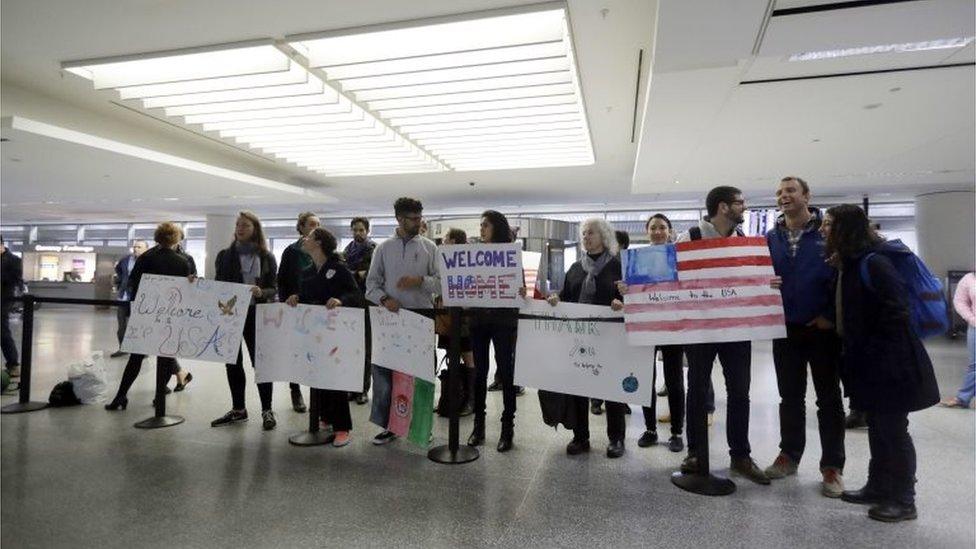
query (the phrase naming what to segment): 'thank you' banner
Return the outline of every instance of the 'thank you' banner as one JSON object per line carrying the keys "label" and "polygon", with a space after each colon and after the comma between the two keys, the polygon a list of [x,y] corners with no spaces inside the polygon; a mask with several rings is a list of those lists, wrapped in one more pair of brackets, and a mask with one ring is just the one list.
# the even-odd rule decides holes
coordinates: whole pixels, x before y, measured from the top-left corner
{"label": "'thank you' banner", "polygon": [[250,287],[243,284],[197,279],[192,283],[185,277],[146,274],[141,278],[137,295],[130,305],[130,315],[121,348],[127,352],[148,355],[185,358],[222,363],[234,363],[240,348],[244,324],[251,297]]}
{"label": "'thank you' banner", "polygon": [[358,308],[342,308],[328,309],[321,305],[298,304],[295,308],[283,303],[259,304],[256,309],[255,377],[257,382],[290,382],[321,389],[360,392],[363,388],[365,329],[365,310]]}
{"label": "'thank you' banner", "polygon": [[372,346],[371,363],[416,377],[433,383],[436,358],[434,323],[432,319],[402,308],[396,313],[390,312],[384,307],[370,307],[371,339]]}
{"label": "'thank you' banner", "polygon": [[624,323],[599,320],[603,318],[620,318],[621,312],[614,312],[607,306],[561,303],[554,307],[542,300],[533,300],[521,309],[521,314],[536,317],[519,319],[518,327],[515,373],[515,384],[562,393],[640,405],[650,405],[652,396],[653,354],[646,348],[628,346]]}
{"label": "'thank you' banner", "polygon": [[644,345],[681,344],[771,339],[786,337],[781,291],[770,288],[770,279],[775,275],[765,237],[731,237],[652,246],[636,250],[626,250],[624,274],[629,287],[624,297],[626,326],[630,345]]}
{"label": "'thank you' banner", "polygon": [[514,243],[503,243],[499,244],[472,244],[439,246],[442,297],[445,306],[479,307],[486,308],[504,307],[517,308],[525,302],[518,292],[524,285],[520,244]]}

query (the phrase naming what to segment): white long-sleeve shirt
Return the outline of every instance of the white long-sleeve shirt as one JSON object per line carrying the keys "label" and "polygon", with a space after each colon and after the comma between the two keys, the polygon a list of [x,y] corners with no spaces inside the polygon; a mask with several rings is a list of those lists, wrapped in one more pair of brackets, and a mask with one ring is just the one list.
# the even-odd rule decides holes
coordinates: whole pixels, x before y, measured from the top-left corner
{"label": "white long-sleeve shirt", "polygon": [[[366,298],[378,305],[383,297],[389,296],[397,300],[404,308],[433,308],[433,295],[440,293],[440,277],[436,243],[422,236],[418,235],[410,239],[406,240],[398,236],[385,240],[375,248],[371,265],[366,280]],[[422,286],[406,289],[397,289],[397,282],[404,276],[423,276]]]}

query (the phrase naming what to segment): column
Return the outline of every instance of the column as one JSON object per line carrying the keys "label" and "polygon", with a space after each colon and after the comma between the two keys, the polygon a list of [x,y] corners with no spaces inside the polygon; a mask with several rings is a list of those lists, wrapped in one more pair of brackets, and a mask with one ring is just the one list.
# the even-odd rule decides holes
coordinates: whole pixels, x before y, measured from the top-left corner
{"label": "column", "polygon": [[976,261],[976,194],[973,190],[966,191],[937,191],[916,195],[915,221],[919,255],[934,274],[944,280],[948,270],[973,271]]}
{"label": "column", "polygon": [[236,222],[236,215],[214,214],[206,214],[206,239],[205,250],[206,254],[205,265],[198,265],[198,269],[205,278],[212,278],[215,274],[215,260],[218,252],[227,247],[231,244],[234,238],[234,233]]}

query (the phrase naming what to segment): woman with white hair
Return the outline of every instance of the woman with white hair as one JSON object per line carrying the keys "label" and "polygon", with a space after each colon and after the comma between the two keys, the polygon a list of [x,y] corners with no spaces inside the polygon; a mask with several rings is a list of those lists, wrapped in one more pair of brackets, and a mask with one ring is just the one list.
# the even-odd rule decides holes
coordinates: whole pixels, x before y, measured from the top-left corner
{"label": "woman with white hair", "polygon": [[[603,218],[590,218],[581,225],[581,238],[585,254],[571,266],[565,277],[564,287],[559,293],[549,296],[548,301],[554,307],[559,301],[609,306],[614,310],[623,310],[622,299],[616,284],[622,277],[621,263],[617,254],[616,238],[612,226]],[[625,417],[627,406],[621,403],[606,401],[607,432],[610,443],[607,449],[607,458],[617,458],[623,456],[626,425]],[[588,420],[589,399],[582,396],[573,396],[576,422],[573,428],[574,437],[566,449],[570,456],[590,451]]]}

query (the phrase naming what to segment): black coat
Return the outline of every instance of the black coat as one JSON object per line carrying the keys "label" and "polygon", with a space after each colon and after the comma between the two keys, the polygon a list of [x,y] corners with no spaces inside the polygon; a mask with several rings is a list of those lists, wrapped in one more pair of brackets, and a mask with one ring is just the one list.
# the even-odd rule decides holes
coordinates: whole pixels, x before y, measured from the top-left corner
{"label": "black coat", "polygon": [[2,298],[6,299],[14,296],[16,290],[22,286],[23,282],[23,271],[22,260],[11,252],[8,248],[0,257],[0,268],[2,268],[2,272],[0,272],[0,288],[2,288]]}
{"label": "black coat", "polygon": [[[276,294],[276,260],[270,252],[258,249],[254,252],[260,257],[261,264],[260,275],[255,285],[261,288],[263,294],[255,299],[256,303],[272,302]],[[216,273],[215,280],[220,281],[239,283],[244,282],[241,270],[240,258],[235,245],[231,246],[219,252],[215,261]]]}
{"label": "black coat", "polygon": [[128,289],[127,293],[129,301],[133,301],[136,296],[141,278],[144,274],[152,274],[187,277],[191,272],[191,268],[184,255],[177,251],[156,245],[138,257],[128,278]]}
{"label": "black coat", "polygon": [[[615,284],[622,279],[622,270],[619,257],[613,256],[596,278],[596,293],[591,304],[609,306],[613,299],[623,299]],[[560,301],[578,303],[583,283],[586,277],[586,273],[582,267],[581,262],[577,261],[570,268],[566,274],[563,288],[559,294]]]}
{"label": "black coat", "polygon": [[[891,244],[883,243],[855,258],[845,260],[840,280],[842,325],[843,334],[842,375],[854,409],[863,411],[908,412],[930,407],[939,401],[939,391],[931,361],[921,341],[909,327],[910,310],[905,282],[889,258],[878,252],[865,260],[867,252],[882,249],[895,250]],[[861,277],[860,264],[866,260],[872,289],[866,287]],[[908,253],[907,248],[895,253]]]}
{"label": "black coat", "polygon": [[307,253],[301,249],[301,239],[299,241],[288,246],[282,254],[281,263],[278,269],[277,280],[277,289],[279,301],[285,301],[288,297],[299,293],[304,270],[311,264],[311,260]]}
{"label": "black coat", "polygon": [[337,257],[331,257],[318,270],[314,263],[302,271],[299,294],[299,303],[323,305],[331,298],[339,299],[344,307],[363,307],[365,303],[365,298],[355,281],[351,272]]}

